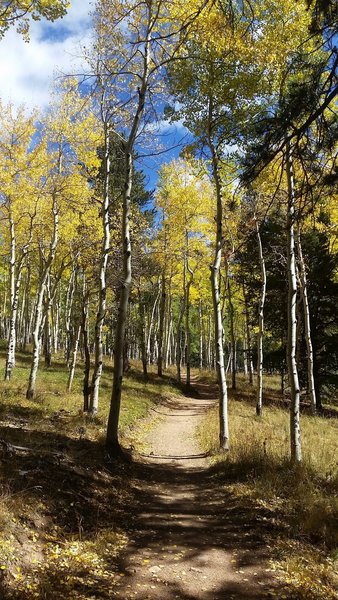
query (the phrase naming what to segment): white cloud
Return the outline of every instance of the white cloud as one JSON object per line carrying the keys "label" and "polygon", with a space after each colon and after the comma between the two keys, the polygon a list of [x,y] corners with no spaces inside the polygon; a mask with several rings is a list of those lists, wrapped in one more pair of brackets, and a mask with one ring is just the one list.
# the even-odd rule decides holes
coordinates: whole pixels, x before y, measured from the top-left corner
{"label": "white cloud", "polygon": [[43,108],[48,104],[50,87],[54,77],[57,73],[71,74],[75,71],[82,71],[83,60],[81,54],[81,48],[89,45],[91,30],[91,19],[89,13],[93,8],[91,0],[73,0],[69,11],[65,17],[54,22],[41,21],[32,23],[30,31],[30,43],[25,43],[13,27],[0,42],[0,95],[2,102],[12,101],[16,106],[23,103],[30,107],[35,106]]}

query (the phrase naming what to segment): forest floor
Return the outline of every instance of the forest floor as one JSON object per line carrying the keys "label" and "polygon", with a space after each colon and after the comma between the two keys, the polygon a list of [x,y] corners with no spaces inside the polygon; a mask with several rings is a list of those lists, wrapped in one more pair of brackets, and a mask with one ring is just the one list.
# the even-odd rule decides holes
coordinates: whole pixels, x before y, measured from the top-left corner
{"label": "forest floor", "polygon": [[[17,379],[4,386],[1,392],[0,427],[0,596],[1,600],[131,600],[247,600],[271,598],[294,600],[330,600],[336,598],[334,566],[334,499],[332,465],[336,463],[335,451],[337,419],[303,417],[303,425],[316,459],[329,470],[320,477],[310,470],[294,473],[284,459],[288,414],[281,406],[266,407],[264,420],[259,424],[254,414],[252,401],[240,392],[231,401],[232,450],[228,458],[216,453],[217,390],[211,377],[198,376],[189,390],[178,389],[168,377],[160,380],[153,375],[146,384],[135,369],[125,380],[123,432],[124,446],[132,445],[133,462],[114,462],[106,454],[102,443],[105,415],[87,421],[76,404],[81,400],[80,387],[70,396],[60,391],[64,381],[63,367],[41,371],[45,393],[33,402],[24,400],[22,380],[28,374],[24,358],[17,368]],[[102,389],[103,414],[110,375],[108,366]],[[310,518],[312,531],[306,528]]]}

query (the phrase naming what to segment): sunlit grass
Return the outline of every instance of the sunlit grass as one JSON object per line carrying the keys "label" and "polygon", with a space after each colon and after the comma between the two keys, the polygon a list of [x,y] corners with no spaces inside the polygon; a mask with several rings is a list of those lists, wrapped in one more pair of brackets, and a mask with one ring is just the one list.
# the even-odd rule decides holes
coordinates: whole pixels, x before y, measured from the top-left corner
{"label": "sunlit grass", "polygon": [[[66,391],[68,372],[61,355],[54,360],[51,368],[45,368],[42,360],[38,375],[36,397],[28,401],[25,396],[31,358],[29,354],[17,354],[17,363],[10,382],[3,382],[0,391],[0,457],[3,467],[0,473],[0,596],[7,600],[58,600],[62,597],[83,599],[101,594],[113,595],[121,575],[114,559],[128,541],[128,516],[125,510],[134,503],[131,476],[125,473],[126,465],[112,463],[105,453],[104,446],[112,383],[112,362],[106,358],[101,382],[99,412],[94,418],[83,413],[83,362],[79,361],[71,394]],[[137,365],[132,363],[131,369],[124,379],[121,409],[120,433],[123,446],[128,447],[137,442],[138,449],[142,448],[142,433],[145,429],[145,418],[153,407],[163,399],[180,392],[172,387],[170,378],[159,379],[152,367],[146,382]],[[0,373],[4,366],[4,352],[0,358]]]}
{"label": "sunlit grass", "polygon": [[[278,567],[284,569],[286,579],[295,591],[295,597],[314,600],[336,598],[335,586],[338,582],[334,574],[334,560],[337,556],[338,528],[337,522],[338,510],[337,490],[338,478],[338,419],[301,414],[303,464],[295,468],[290,462],[289,410],[278,403],[275,385],[266,377],[265,397],[267,401],[261,418],[256,417],[254,396],[247,387],[243,389],[243,378],[239,378],[239,388],[235,394],[230,390],[229,409],[230,451],[226,456],[218,451],[218,408],[210,410],[199,431],[199,438],[204,450],[211,452],[214,462],[218,463],[224,485],[238,496],[246,495],[276,514],[276,518],[287,525],[287,534],[274,549],[279,558]],[[269,388],[275,390],[270,395]]]}

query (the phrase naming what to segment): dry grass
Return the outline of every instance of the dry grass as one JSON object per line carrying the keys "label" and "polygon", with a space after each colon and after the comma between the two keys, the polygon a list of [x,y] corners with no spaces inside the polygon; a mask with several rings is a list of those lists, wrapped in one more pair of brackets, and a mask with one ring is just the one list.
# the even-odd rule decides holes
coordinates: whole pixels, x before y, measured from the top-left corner
{"label": "dry grass", "polygon": [[251,393],[242,389],[242,381],[235,395],[230,392],[229,411],[229,424],[231,439],[231,448],[226,457],[218,451],[218,415],[216,409],[210,411],[199,432],[199,436],[204,449],[212,452],[214,461],[218,463],[227,488],[231,487],[232,492],[240,496],[247,495],[273,512],[284,527],[284,535],[275,549],[279,569],[283,567],[285,579],[295,589],[295,596],[305,600],[337,598],[334,587],[337,583],[334,572],[334,563],[337,558],[338,512],[337,487],[338,481],[338,452],[337,419],[302,415],[301,420],[303,455],[303,465],[294,468],[289,461],[289,411],[275,404],[281,404],[276,395],[276,385],[271,394],[268,389],[264,391],[269,405],[265,406],[262,419],[255,416],[255,403]]}

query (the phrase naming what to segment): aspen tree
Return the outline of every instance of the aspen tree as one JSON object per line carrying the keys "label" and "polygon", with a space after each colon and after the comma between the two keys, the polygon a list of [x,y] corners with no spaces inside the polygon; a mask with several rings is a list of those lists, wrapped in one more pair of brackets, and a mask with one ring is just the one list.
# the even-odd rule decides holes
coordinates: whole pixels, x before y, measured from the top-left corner
{"label": "aspen tree", "polygon": [[92,414],[96,414],[98,410],[99,394],[99,387],[103,364],[103,348],[102,335],[103,323],[106,311],[106,297],[107,293],[106,286],[106,273],[108,261],[110,245],[110,226],[109,219],[110,197],[110,155],[110,126],[106,119],[104,119],[104,139],[103,182],[102,221],[103,236],[99,276],[99,299],[98,310],[95,325],[95,356],[90,395],[90,407],[89,409]]}
{"label": "aspen tree", "polygon": [[[33,136],[36,132],[34,122],[37,113],[26,115],[22,107],[15,113],[12,106],[4,107],[0,104],[1,121],[0,136],[1,140],[0,163],[0,175],[2,210],[4,219],[8,224],[8,232],[2,231],[3,242],[9,242],[9,251],[10,317],[5,374],[5,379],[10,379],[12,370],[15,365],[16,340],[17,336],[19,296],[23,272],[27,261],[33,235],[33,229],[37,211],[37,200],[35,196],[36,188],[41,172],[42,151],[39,141],[32,150],[31,148]],[[23,197],[26,201],[23,209],[22,202]]]}
{"label": "aspen tree", "polygon": [[259,260],[261,275],[261,291],[259,300],[258,319],[258,341],[257,348],[258,346],[257,367],[257,393],[256,412],[257,416],[262,416],[263,386],[263,344],[264,322],[264,309],[266,293],[266,271],[259,225],[255,217],[255,222],[256,232],[259,254]]}
{"label": "aspen tree", "polygon": [[294,229],[295,225],[295,195],[294,178],[291,149],[288,142],[286,149],[286,168],[288,188],[287,240],[287,261],[288,283],[288,331],[287,352],[288,374],[291,391],[290,420],[291,452],[291,460],[296,463],[302,462],[300,420],[300,393],[297,364],[296,361],[296,317],[297,283],[296,270]]}

